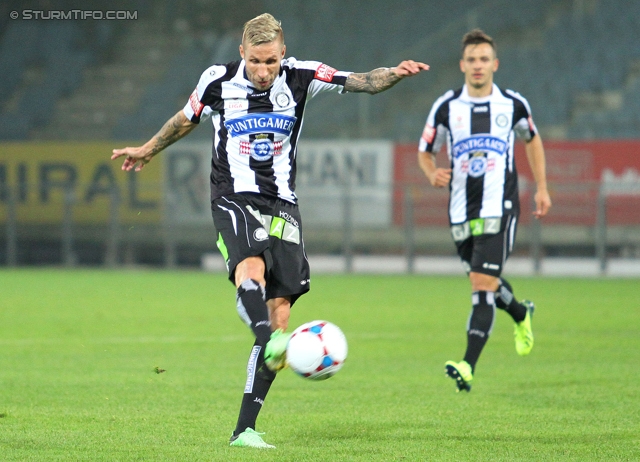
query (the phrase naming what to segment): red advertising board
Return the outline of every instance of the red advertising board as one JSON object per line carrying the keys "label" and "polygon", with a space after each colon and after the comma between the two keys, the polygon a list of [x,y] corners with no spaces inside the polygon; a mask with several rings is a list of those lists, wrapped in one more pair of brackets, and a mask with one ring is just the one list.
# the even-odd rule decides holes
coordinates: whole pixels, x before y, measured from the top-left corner
{"label": "red advertising board", "polygon": [[[547,164],[547,177],[553,206],[549,216],[545,218],[545,223],[593,225],[596,221],[598,192],[603,183],[607,185],[609,192],[606,199],[608,224],[640,224],[640,140],[560,141],[544,141]],[[406,218],[404,206],[408,203],[414,204],[413,221],[420,225],[447,225],[447,191],[433,189],[424,176],[417,163],[417,144],[396,144],[394,154],[394,223],[401,226]],[[521,222],[526,223],[531,220],[532,196],[535,189],[523,143],[516,143],[516,164],[520,178],[521,206]],[[436,157],[438,165],[447,166],[447,155],[443,152]],[[407,202],[407,194],[411,194],[411,201]]]}

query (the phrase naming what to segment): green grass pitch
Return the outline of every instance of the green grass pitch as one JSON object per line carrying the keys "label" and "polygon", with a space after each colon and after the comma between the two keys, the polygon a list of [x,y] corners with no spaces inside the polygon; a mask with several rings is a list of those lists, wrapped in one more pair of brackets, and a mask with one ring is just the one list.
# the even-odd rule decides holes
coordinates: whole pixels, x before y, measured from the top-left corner
{"label": "green grass pitch", "polygon": [[0,460],[7,461],[268,461],[577,460],[640,460],[640,284],[638,280],[511,278],[517,297],[536,301],[534,320],[535,346],[530,356],[521,358],[514,351],[512,322],[504,312],[498,311],[493,334],[478,364],[471,393],[456,394],[453,381],[444,377],[444,361],[462,359],[470,302],[468,283],[464,277],[319,275],[313,279],[311,291],[294,306],[290,328],[314,319],[328,319],[341,327],[349,340],[349,358],[339,374],[324,382],[309,382],[286,370],[280,373],[264,406],[257,428],[278,449],[267,451],[227,447],[243,390],[252,336],[235,311],[235,291],[224,275],[195,272],[24,269],[0,271]]}

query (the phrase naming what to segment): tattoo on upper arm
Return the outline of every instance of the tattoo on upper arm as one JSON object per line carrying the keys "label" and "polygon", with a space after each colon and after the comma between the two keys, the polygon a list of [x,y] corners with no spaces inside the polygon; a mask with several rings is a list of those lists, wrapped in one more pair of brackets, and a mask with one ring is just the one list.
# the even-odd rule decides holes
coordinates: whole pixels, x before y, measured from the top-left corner
{"label": "tattoo on upper arm", "polygon": [[401,78],[388,68],[379,68],[366,73],[353,73],[348,76],[344,87],[346,91],[353,92],[365,92],[371,94],[379,93],[395,85]]}

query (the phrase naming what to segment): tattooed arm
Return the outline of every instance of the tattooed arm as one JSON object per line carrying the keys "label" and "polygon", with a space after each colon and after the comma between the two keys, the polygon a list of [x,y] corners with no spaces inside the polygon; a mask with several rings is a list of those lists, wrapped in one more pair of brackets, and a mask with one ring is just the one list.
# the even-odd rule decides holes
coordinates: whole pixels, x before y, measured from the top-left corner
{"label": "tattooed arm", "polygon": [[193,130],[197,125],[189,120],[185,115],[181,109],[180,111],[167,121],[157,134],[152,137],[149,141],[142,146],[138,147],[128,147],[121,149],[114,149],[111,159],[114,160],[122,156],[126,156],[121,170],[129,171],[135,167],[135,171],[140,171],[156,154],[185,136]]}
{"label": "tattooed arm", "polygon": [[405,77],[415,75],[424,70],[428,70],[429,66],[423,63],[409,60],[401,62],[396,68],[381,68],[375,69],[367,73],[353,73],[348,76],[344,87],[345,91],[354,92],[365,92],[371,94],[375,94],[386,90],[390,88]]}

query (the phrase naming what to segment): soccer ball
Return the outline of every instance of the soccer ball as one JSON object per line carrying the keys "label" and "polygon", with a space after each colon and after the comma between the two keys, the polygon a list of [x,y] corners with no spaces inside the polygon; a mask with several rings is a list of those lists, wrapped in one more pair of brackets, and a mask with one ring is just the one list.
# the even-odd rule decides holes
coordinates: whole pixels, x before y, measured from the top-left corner
{"label": "soccer ball", "polygon": [[287,363],[293,371],[303,377],[313,380],[324,380],[332,376],[341,369],[346,358],[348,350],[346,338],[341,330],[334,324],[327,321],[317,320],[302,325],[293,331],[287,346]]}

